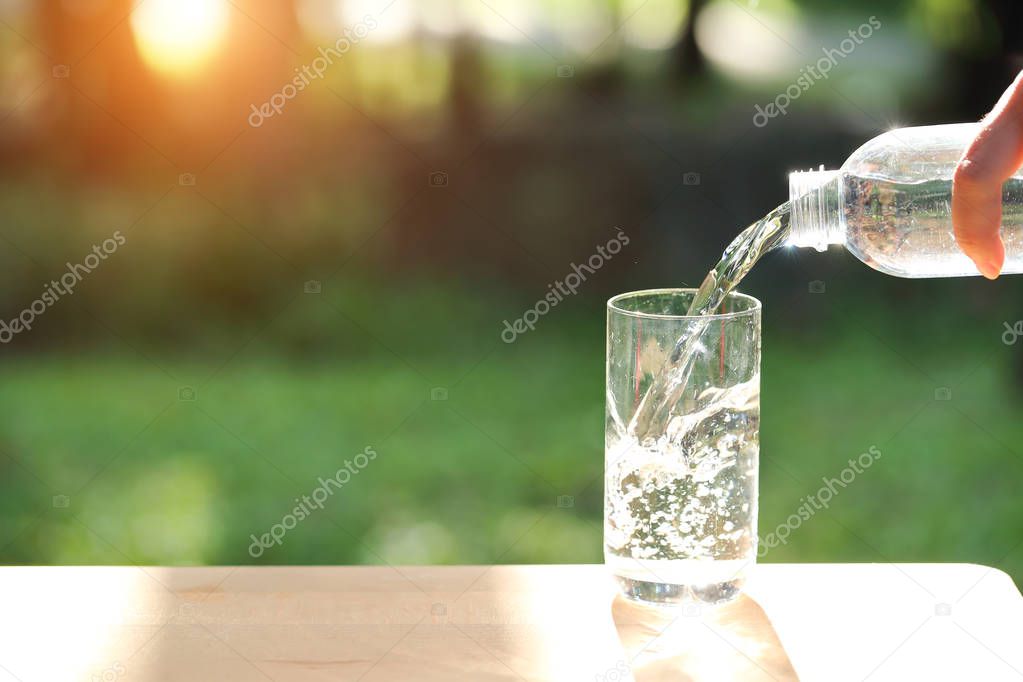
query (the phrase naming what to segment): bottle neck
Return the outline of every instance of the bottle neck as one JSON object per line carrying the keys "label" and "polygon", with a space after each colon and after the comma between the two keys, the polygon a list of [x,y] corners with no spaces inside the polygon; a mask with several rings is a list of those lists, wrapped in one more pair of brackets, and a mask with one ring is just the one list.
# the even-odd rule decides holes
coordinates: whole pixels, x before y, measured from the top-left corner
{"label": "bottle neck", "polygon": [[790,174],[790,200],[791,208],[789,244],[800,247],[811,247],[823,252],[831,244],[845,244],[845,226],[843,206],[841,171],[824,169],[816,171],[797,171]]}

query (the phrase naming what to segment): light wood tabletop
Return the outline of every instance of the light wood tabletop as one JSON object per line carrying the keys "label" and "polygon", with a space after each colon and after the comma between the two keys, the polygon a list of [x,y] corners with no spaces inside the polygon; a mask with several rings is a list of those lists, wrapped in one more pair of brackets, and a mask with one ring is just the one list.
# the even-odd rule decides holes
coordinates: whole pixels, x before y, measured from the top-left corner
{"label": "light wood tabletop", "polygon": [[622,600],[602,566],[307,567],[0,567],[0,680],[20,682],[82,680],[114,682],[274,680],[278,682],[434,680],[639,680],[1023,680],[1023,598],[1009,577],[998,570],[970,564],[769,564],[756,567],[743,597],[720,608],[657,610]]}

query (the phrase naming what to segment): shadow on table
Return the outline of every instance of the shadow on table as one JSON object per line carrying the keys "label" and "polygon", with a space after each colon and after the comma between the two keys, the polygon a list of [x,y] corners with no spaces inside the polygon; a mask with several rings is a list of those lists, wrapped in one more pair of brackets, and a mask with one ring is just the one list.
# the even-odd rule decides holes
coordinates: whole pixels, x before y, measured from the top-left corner
{"label": "shadow on table", "polygon": [[744,594],[734,601],[717,607],[694,605],[676,609],[662,609],[641,605],[617,595],[612,605],[613,620],[636,682],[693,682],[729,680],[773,680],[784,682],[799,680],[794,668],[764,610],[751,598]]}

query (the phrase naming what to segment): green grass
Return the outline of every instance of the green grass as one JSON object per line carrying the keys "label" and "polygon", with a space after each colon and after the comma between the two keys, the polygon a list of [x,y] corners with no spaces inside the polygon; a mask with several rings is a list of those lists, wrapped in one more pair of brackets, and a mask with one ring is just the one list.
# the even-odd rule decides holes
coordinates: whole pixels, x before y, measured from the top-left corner
{"label": "green grass", "polygon": [[[473,306],[452,304],[451,316],[426,329],[428,317],[387,315],[371,331],[389,350],[346,352],[335,361],[280,355],[254,343],[236,355],[226,346],[215,365],[158,353],[141,356],[26,354],[0,369],[0,519],[0,561],[37,563],[249,563],[250,534],[263,534],[311,490],[369,445],[379,456],[255,563],[395,563],[592,562],[601,560],[603,356],[599,303],[583,303],[587,316],[570,319],[571,310],[510,346],[500,343],[491,317],[466,325],[463,342],[443,341],[458,315]],[[1009,350],[992,353],[988,330],[960,334],[956,343],[927,343],[895,333],[882,340],[869,331],[890,321],[866,318],[813,339],[779,335],[777,319],[765,320],[761,452],[761,535],[778,527],[826,477],[838,476],[849,460],[875,445],[882,457],[768,555],[766,561],[968,561],[993,565],[1023,576],[1023,508],[1017,498],[1023,463],[1014,453],[1023,438],[1019,397],[1009,377]],[[952,401],[934,400],[938,386],[952,387]],[[196,401],[179,400],[179,388],[196,387]],[[70,495],[68,508],[53,507],[54,495]],[[570,509],[556,506],[559,494],[575,498]],[[435,387],[447,389],[447,400],[430,400]],[[367,323],[376,319],[366,311],[352,316]],[[287,325],[305,314],[297,311],[282,318]]]}

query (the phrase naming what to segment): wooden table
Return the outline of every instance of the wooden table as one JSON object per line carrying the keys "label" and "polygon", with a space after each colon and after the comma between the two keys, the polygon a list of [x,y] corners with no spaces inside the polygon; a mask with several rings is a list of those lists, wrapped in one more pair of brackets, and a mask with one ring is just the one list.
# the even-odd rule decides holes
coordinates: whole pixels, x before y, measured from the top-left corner
{"label": "wooden table", "polygon": [[1008,576],[994,569],[968,564],[769,564],[756,568],[744,597],[722,608],[660,611],[621,600],[601,566],[140,568],[134,567],[0,567],[0,680],[37,681],[275,680],[281,682],[352,680],[577,680],[584,681],[657,680],[1015,680],[1023,678],[1023,598]]}

